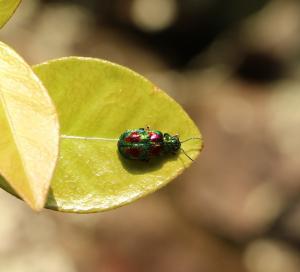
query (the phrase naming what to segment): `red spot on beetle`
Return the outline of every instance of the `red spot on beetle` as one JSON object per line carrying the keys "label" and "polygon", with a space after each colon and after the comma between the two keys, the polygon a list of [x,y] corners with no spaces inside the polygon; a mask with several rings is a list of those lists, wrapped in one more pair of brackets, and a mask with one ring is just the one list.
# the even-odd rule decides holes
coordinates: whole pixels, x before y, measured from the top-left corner
{"label": "red spot on beetle", "polygon": [[130,147],[132,148],[127,148],[125,151],[128,155],[136,158],[139,157],[140,153],[140,150],[138,148],[134,148]]}
{"label": "red spot on beetle", "polygon": [[159,156],[161,154],[162,148],[161,146],[152,146],[150,149],[150,154],[153,156]]}
{"label": "red spot on beetle", "polygon": [[141,138],[140,140],[140,136],[139,133],[135,132],[132,132],[129,136],[124,139],[126,140],[124,141],[133,143],[136,142],[140,142]]}
{"label": "red spot on beetle", "polygon": [[162,136],[161,135],[154,132],[149,132],[148,134],[150,138],[150,141],[153,142],[158,142],[162,140]]}

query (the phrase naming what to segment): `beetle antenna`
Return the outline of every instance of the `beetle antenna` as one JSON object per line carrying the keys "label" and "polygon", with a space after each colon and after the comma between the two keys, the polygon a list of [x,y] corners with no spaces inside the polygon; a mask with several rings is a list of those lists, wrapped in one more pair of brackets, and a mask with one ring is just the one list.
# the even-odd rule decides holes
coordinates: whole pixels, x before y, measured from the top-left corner
{"label": "beetle antenna", "polygon": [[105,141],[118,141],[118,139],[108,138],[92,137],[75,136],[69,135],[61,135],[60,137],[64,139],[72,139],[87,140]]}
{"label": "beetle antenna", "polygon": [[180,142],[182,143],[192,140],[198,140],[196,139],[201,140],[203,139],[200,137],[192,137],[183,141]]}
{"label": "beetle antenna", "polygon": [[191,161],[195,161],[184,151],[185,150],[181,148],[181,150]]}

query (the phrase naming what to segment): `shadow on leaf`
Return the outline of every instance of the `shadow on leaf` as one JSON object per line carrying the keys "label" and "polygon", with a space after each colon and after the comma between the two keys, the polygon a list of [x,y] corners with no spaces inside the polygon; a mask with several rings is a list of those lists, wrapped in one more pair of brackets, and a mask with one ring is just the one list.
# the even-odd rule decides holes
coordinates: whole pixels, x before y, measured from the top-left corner
{"label": "shadow on leaf", "polygon": [[169,161],[173,161],[178,159],[178,154],[168,154],[155,158],[153,158],[148,161],[132,160],[124,158],[118,151],[118,156],[124,168],[127,171],[132,174],[136,175],[145,174],[145,173],[155,171],[161,168],[165,162]]}

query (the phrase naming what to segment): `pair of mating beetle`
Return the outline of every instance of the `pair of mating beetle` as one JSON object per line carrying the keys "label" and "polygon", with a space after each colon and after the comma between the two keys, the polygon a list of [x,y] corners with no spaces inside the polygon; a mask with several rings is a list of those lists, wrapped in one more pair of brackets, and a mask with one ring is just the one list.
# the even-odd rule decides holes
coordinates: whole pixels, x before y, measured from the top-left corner
{"label": "pair of mating beetle", "polygon": [[181,142],[178,135],[171,136],[171,135],[167,133],[163,133],[157,130],[151,130],[148,126],[146,129],[142,128],[138,129],[128,130],[121,134],[120,139],[113,139],[93,137],[88,137],[72,136],[62,135],[62,138],[68,138],[90,140],[114,141],[118,141],[118,151],[124,158],[133,160],[148,161],[153,158],[168,154],[176,154],[181,150],[189,159],[193,161],[191,157],[187,155],[185,151],[181,148],[181,144],[187,141],[195,139],[202,139],[198,137],[192,137]]}

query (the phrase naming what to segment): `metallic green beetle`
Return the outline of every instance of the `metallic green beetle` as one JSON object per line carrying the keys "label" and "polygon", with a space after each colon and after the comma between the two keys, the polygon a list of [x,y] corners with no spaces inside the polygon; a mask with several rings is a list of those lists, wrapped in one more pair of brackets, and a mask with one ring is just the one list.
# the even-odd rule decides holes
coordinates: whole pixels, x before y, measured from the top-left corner
{"label": "metallic green beetle", "polygon": [[188,157],[192,160],[181,148],[181,143],[177,135],[173,136],[167,133],[163,133],[160,131],[141,128],[140,129],[128,130],[122,133],[118,141],[118,149],[121,155],[127,159],[147,161],[151,159],[162,155],[169,154],[175,154],[181,149],[187,157]]}

